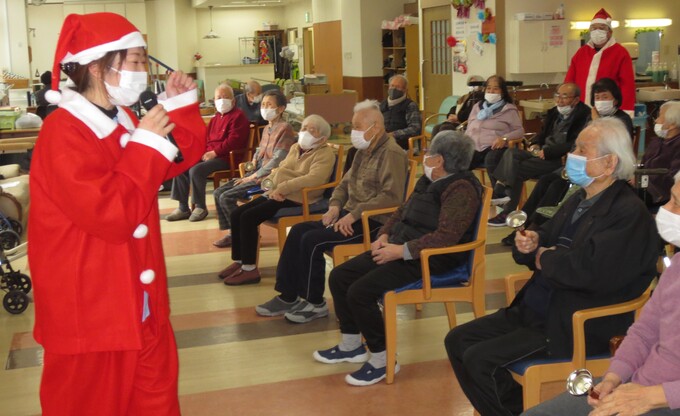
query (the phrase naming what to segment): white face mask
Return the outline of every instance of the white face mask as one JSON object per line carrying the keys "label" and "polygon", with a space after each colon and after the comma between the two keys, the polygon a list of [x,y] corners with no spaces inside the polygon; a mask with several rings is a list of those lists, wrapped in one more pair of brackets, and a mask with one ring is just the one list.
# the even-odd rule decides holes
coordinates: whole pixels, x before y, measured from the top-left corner
{"label": "white face mask", "polygon": [[654,131],[656,135],[660,138],[666,138],[668,133],[668,129],[663,129],[663,124],[657,123],[654,126]]}
{"label": "white face mask", "polygon": [[490,103],[491,104],[493,104],[501,100],[501,94],[495,93],[485,93],[484,97],[486,101]]}
{"label": "white face mask", "polygon": [[278,115],[278,114],[275,108],[261,108],[260,111],[262,116],[264,120],[270,121],[274,120]]}
{"label": "white face mask", "polygon": [[370,141],[365,140],[365,134],[368,129],[366,131],[354,130],[351,131],[351,141],[353,146],[358,150],[363,150],[369,147]]}
{"label": "white face mask", "polygon": [[[431,167],[425,164],[423,159],[423,169],[424,173],[428,179],[432,181],[432,174],[434,167]],[[433,155],[427,155],[423,158],[425,159],[435,156]]]}
{"label": "white face mask", "polygon": [[141,93],[147,89],[147,72],[137,71],[119,70],[115,68],[110,68],[114,71],[120,74],[119,86],[113,86],[105,82],[105,85],[112,104],[117,105],[130,106],[137,102]]}
{"label": "white face mask", "polygon": [[573,108],[574,107],[568,106],[557,106],[557,109],[560,114],[565,117],[569,115],[572,112]]}
{"label": "white face mask", "polygon": [[224,114],[230,111],[233,107],[233,100],[229,99],[217,99],[216,98],[215,103],[216,110],[222,114]]}
{"label": "white face mask", "polygon": [[300,131],[298,135],[298,144],[302,150],[308,150],[319,146],[315,144],[321,140],[315,137],[307,131]]}
{"label": "white face mask", "polygon": [[680,248],[680,215],[673,213],[661,206],[655,218],[658,231],[661,237],[666,241]]}
{"label": "white face mask", "polygon": [[263,96],[264,95],[260,94],[256,96],[252,99],[253,104],[254,103],[260,103],[262,100]]}
{"label": "white face mask", "polygon": [[607,40],[607,38],[608,32],[604,30],[598,29],[594,30],[590,30],[590,39],[593,41],[594,45],[599,46],[603,45]]}
{"label": "white face mask", "polygon": [[613,100],[608,100],[606,101],[595,101],[595,107],[599,115],[604,116],[609,116],[615,113],[616,111]]}

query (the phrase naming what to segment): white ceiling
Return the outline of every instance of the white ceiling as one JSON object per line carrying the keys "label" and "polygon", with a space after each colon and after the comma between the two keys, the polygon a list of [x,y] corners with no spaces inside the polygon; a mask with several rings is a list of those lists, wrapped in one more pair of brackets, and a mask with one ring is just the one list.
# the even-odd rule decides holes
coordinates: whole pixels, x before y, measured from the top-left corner
{"label": "white ceiling", "polygon": [[192,0],[193,7],[198,8],[206,8],[212,5],[215,9],[220,8],[250,8],[273,7],[279,7],[288,5],[288,4],[296,2],[301,0]]}

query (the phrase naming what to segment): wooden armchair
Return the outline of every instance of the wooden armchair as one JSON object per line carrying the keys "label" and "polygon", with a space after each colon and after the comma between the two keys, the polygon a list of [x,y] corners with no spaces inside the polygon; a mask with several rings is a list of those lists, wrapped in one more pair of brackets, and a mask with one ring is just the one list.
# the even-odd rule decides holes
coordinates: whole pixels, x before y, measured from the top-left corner
{"label": "wooden armchair", "polygon": [[214,189],[217,189],[220,185],[221,181],[241,177],[239,172],[237,160],[250,160],[253,156],[254,150],[259,144],[260,133],[260,128],[254,124],[250,124],[250,132],[246,148],[230,151],[229,158],[229,163],[230,169],[213,172],[212,176]]}
{"label": "wooden armchair", "polygon": [[[344,244],[336,245],[331,253],[325,253],[331,256],[335,267],[345,262],[351,257],[355,256],[369,249],[371,243],[370,228],[368,225],[368,219],[367,212],[374,212],[370,215],[378,215],[395,211],[399,207],[392,207],[379,210],[381,213],[375,213],[377,210],[362,212],[361,218],[364,230],[368,230],[368,232],[364,231],[362,243],[354,244]],[[416,181],[415,177],[418,163],[411,159],[409,163],[404,201],[406,201],[413,191]]]}
{"label": "wooden armchair", "polygon": [[407,156],[409,160],[414,160],[417,162],[422,164],[424,157],[425,151],[427,144],[427,137],[424,135],[419,135],[408,138],[408,145]]}
{"label": "wooden armchair", "polygon": [[[630,301],[612,305],[581,310],[574,313],[572,318],[573,330],[573,342],[574,348],[572,358],[559,360],[551,359],[529,359],[518,361],[506,367],[513,377],[523,388],[523,405],[525,410],[535,406],[540,403],[541,384],[550,382],[564,381],[571,372],[577,369],[586,368],[596,377],[602,376],[609,367],[610,356],[587,357],[585,343],[585,322],[590,319],[616,315],[635,311],[637,315],[649,298],[651,291],[651,286],[641,296]],[[532,272],[528,271],[520,273],[507,275],[505,281],[506,299],[509,305],[515,296],[517,283],[523,284],[531,277]]]}
{"label": "wooden armchair", "polygon": [[[456,314],[454,302],[471,302],[475,317],[485,316],[485,250],[487,234],[487,221],[492,191],[489,187],[485,187],[482,197],[482,201],[477,219],[477,229],[475,238],[472,242],[456,245],[449,247],[425,249],[420,252],[422,276],[422,288],[386,292],[383,300],[386,343],[386,356],[387,360],[386,375],[386,383],[390,385],[394,381],[396,358],[397,332],[397,306],[406,304],[445,303],[450,329],[456,325]],[[468,282],[450,287],[432,288],[429,260],[432,256],[463,252],[471,252],[471,270]]]}

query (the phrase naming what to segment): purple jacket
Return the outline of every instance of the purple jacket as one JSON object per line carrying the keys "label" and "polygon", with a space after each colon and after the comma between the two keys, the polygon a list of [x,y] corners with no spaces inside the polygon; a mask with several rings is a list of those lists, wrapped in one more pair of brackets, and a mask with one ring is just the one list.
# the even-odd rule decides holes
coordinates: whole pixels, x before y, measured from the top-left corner
{"label": "purple jacket", "polygon": [[521,138],[524,134],[524,130],[517,107],[512,104],[507,104],[497,113],[484,120],[478,120],[477,115],[481,108],[483,101],[473,107],[469,117],[466,132],[475,142],[475,150],[480,152],[490,147],[498,137],[506,137],[509,139],[514,139]]}
{"label": "purple jacket", "polygon": [[624,382],[630,381],[645,386],[662,385],[670,409],[680,409],[680,301],[680,253],[673,257],[671,265],[663,274],[650,300],[646,303],[638,320],[630,327],[624,340],[613,358],[608,371],[618,374]]}
{"label": "purple jacket", "polygon": [[669,172],[664,175],[649,175],[649,181],[648,192],[653,198],[653,202],[658,204],[669,200],[670,196],[670,190],[674,183],[673,177],[680,169],[680,135],[674,137],[665,139],[657,138],[653,138],[647,147],[642,159],[644,168],[668,168]]}

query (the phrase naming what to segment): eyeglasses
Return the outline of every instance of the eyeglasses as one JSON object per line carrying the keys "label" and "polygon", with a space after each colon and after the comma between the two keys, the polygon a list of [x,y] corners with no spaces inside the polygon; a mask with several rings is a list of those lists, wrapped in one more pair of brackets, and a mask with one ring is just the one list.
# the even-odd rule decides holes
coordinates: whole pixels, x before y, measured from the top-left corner
{"label": "eyeglasses", "polygon": [[557,100],[565,100],[572,99],[576,96],[575,95],[571,95],[561,94],[556,93],[555,95],[554,93],[554,99]]}

